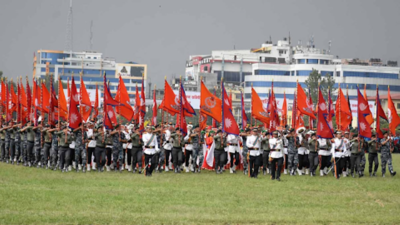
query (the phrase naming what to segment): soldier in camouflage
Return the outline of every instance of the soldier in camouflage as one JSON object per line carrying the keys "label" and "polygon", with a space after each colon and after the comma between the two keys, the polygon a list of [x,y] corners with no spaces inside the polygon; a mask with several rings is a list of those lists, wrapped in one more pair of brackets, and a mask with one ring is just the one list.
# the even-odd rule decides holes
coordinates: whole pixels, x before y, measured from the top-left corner
{"label": "soldier in camouflage", "polygon": [[[34,148],[35,160],[34,165],[36,165],[38,169],[40,167],[41,153],[41,131],[40,131],[42,127],[41,122],[40,123],[39,121],[38,126],[32,128],[32,131],[33,129],[35,135],[34,142]],[[42,166],[43,168],[43,165]]]}
{"label": "soldier in camouflage", "polygon": [[41,150],[42,159],[42,163],[43,167],[45,164],[45,168],[48,169],[49,167],[49,159],[52,139],[52,135],[50,131],[49,133],[49,126],[45,126],[47,127],[43,129],[42,132],[44,136],[44,144]]}
{"label": "soldier in camouflage", "polygon": [[112,137],[112,141],[113,145],[112,154],[114,171],[116,171],[118,170],[117,165],[117,161],[119,161],[119,169],[121,173],[123,169],[123,149],[122,144],[125,139],[123,134],[121,134],[121,127],[118,123],[115,128],[110,134]]}
{"label": "soldier in camouflage", "polygon": [[291,176],[295,175],[295,173],[297,166],[299,162],[298,155],[297,146],[295,146],[299,143],[299,139],[296,135],[295,130],[293,127],[289,132],[289,133],[286,137],[286,138],[288,142],[288,169]]}
{"label": "soldier in camouflage", "polygon": [[74,132],[75,144],[75,159],[76,163],[79,164],[79,160],[81,156],[82,160],[82,166],[80,165],[77,165],[76,168],[76,172],[79,172],[79,169],[82,168],[82,170],[85,174],[86,170],[87,166],[86,167],[87,158],[87,154],[85,146],[86,146],[85,143],[87,139],[87,135],[84,131],[82,136],[82,129],[86,129],[81,127],[83,126],[79,126],[78,128],[74,129],[73,134]]}
{"label": "soldier in camouflage", "polygon": [[382,177],[385,177],[386,168],[386,164],[388,165],[389,171],[392,176],[395,176],[396,174],[397,173],[393,170],[392,159],[391,153],[393,152],[393,145],[392,140],[388,137],[388,133],[386,132],[384,132],[384,137],[381,141],[381,157],[382,173]]}
{"label": "soldier in camouflage", "polygon": [[[58,145],[58,139],[57,135],[54,134],[55,130],[48,131],[52,134],[51,153],[50,151],[51,163],[51,167],[54,171],[57,170],[58,161],[59,157],[58,150],[59,150]],[[56,126],[56,130],[58,127],[58,123]]]}
{"label": "soldier in camouflage", "polygon": [[14,162],[15,160],[18,166],[21,161],[22,157],[21,148],[21,134],[20,132],[21,124],[18,124],[14,126],[15,138],[15,157]]}
{"label": "soldier in camouflage", "polygon": [[[0,159],[1,162],[5,161],[5,131],[2,127],[0,130],[0,148],[1,152]],[[3,126],[4,128],[4,125]]]}
{"label": "soldier in camouflage", "polygon": [[33,150],[34,144],[34,131],[32,125],[33,124],[29,121],[27,124],[27,126],[25,128],[21,129],[21,132],[25,132],[26,136],[27,144],[26,150],[27,154],[27,166],[31,167],[33,162],[34,162],[34,154]]}
{"label": "soldier in camouflage", "polygon": [[248,156],[248,149],[246,145],[247,137],[248,136],[250,135],[250,131],[252,131],[248,128],[246,128],[245,131],[245,133],[242,133],[241,136],[243,140],[242,158],[243,160],[243,172],[246,176],[248,173],[248,162],[247,164]]}

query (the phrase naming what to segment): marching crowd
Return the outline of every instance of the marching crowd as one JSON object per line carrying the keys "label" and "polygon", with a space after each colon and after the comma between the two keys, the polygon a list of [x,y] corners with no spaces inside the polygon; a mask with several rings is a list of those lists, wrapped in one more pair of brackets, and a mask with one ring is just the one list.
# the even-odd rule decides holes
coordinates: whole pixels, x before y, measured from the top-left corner
{"label": "marching crowd", "polygon": [[[265,175],[270,174],[271,179],[280,181],[282,172],[291,176],[298,175],[316,176],[318,167],[320,176],[326,176],[331,173],[337,178],[349,176],[356,177],[363,177],[368,154],[368,168],[369,176],[376,176],[379,165],[378,151],[380,153],[381,171],[384,178],[387,165],[391,176],[395,176],[392,163],[393,140],[386,132],[383,139],[378,140],[374,134],[369,141],[355,134],[335,132],[335,139],[325,139],[317,138],[315,132],[301,128],[270,132],[257,127],[242,129],[239,136],[223,133],[221,129],[215,129],[207,128],[203,130],[191,124],[187,126],[188,134],[184,134],[172,124],[165,124],[154,126],[147,126],[142,133],[135,124],[116,125],[113,130],[104,129],[104,125],[93,120],[73,130],[65,123],[51,127],[40,122],[35,127],[30,121],[25,125],[9,123],[3,123],[0,132],[1,161],[7,163],[69,172],[73,170],[85,172],[95,170],[99,172],[108,171],[126,171],[152,176],[153,171],[162,172],[174,171],[175,173],[186,172],[200,173],[202,169],[213,169],[218,175],[226,171],[233,173],[240,169],[246,175],[252,178],[257,178],[260,171]],[[214,156],[210,162],[204,158]]]}

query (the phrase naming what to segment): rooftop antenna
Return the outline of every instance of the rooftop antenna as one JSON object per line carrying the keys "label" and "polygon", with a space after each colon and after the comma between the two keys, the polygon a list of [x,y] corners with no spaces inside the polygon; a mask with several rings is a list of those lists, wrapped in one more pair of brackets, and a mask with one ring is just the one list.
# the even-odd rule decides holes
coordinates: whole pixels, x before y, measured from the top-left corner
{"label": "rooftop antenna", "polygon": [[332,53],[331,52],[331,46],[332,42],[333,41],[329,40],[329,43],[328,54]]}
{"label": "rooftop antenna", "polygon": [[289,36],[288,40],[289,42],[289,46],[291,43],[291,37],[290,32],[289,30]]}
{"label": "rooftop antenna", "polygon": [[90,29],[90,50],[92,50],[93,42],[93,29],[92,31],[93,25],[93,20],[91,20]]}
{"label": "rooftop antenna", "polygon": [[67,22],[66,39],[66,51],[72,52],[73,48],[73,13],[72,4],[72,0],[70,0],[70,6],[68,14]]}

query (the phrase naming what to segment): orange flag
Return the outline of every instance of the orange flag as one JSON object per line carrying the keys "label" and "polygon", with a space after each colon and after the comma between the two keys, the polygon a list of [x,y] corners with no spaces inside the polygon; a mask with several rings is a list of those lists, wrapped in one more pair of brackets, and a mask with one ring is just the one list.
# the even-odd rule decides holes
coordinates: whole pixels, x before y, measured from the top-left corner
{"label": "orange flag", "polygon": [[388,87],[388,115],[389,125],[389,129],[392,135],[396,135],[396,129],[399,125],[400,123],[400,119],[397,113],[397,111],[390,95],[390,87]]}
{"label": "orange flag", "polygon": [[50,103],[50,94],[46,87],[45,86],[45,85],[42,81],[41,85],[42,95],[42,104],[43,110],[45,113],[49,113]]}
{"label": "orange flag", "polygon": [[[374,120],[372,116],[372,113],[366,116],[365,117],[367,121],[371,126],[372,124],[374,121]],[[366,101],[368,101],[367,95],[366,92],[366,83],[364,86],[364,96],[363,96]]]}
{"label": "orange flag", "polygon": [[24,88],[21,82],[20,87],[21,103],[23,107],[28,107],[27,96]]}
{"label": "orange flag", "polygon": [[82,113],[83,119],[85,121],[87,121],[90,115],[92,107],[91,104],[90,98],[85,85],[81,76],[80,93],[81,99],[81,103],[80,107],[83,109],[81,113]]}
{"label": "orange flag", "polygon": [[312,119],[317,119],[312,111],[313,106],[306,94],[298,82],[297,84],[297,107],[301,114],[307,115],[308,116]]}
{"label": "orange flag", "polygon": [[221,122],[222,120],[222,101],[210,92],[204,84],[202,80],[201,82],[200,105],[200,113],[202,113],[215,119],[216,121]]}
{"label": "orange flag", "polygon": [[282,115],[281,126],[284,127],[287,125],[287,104],[286,95],[284,92],[284,98],[282,108]]}
{"label": "orange flag", "polygon": [[266,110],[265,108],[264,110],[263,104],[259,96],[256,91],[252,87],[251,100],[251,113],[254,118],[264,123],[269,124],[270,120],[270,119]]}
{"label": "orange flag", "polygon": [[335,105],[336,113],[335,111],[336,117],[336,123],[340,131],[344,131],[347,129],[351,122],[351,110],[350,110],[348,102],[342,91],[343,90],[339,87],[337,100],[336,101],[336,107]]}
{"label": "orange flag", "polygon": [[116,109],[117,113],[125,118],[129,121],[131,121],[134,115],[134,112],[130,104],[130,98],[123,80],[120,75],[119,77],[119,84],[115,99],[117,101],[122,105],[120,106],[116,106]]}
{"label": "orange flag", "polygon": [[177,113],[179,113],[179,100],[166,80],[165,81],[165,87],[164,94],[164,98],[162,102],[159,107],[161,109],[162,109],[167,112],[173,116]]}
{"label": "orange flag", "polygon": [[58,112],[59,110],[59,116],[63,118],[65,119],[63,120],[67,120],[68,116],[68,112],[67,103],[63,88],[61,80],[59,80],[59,94],[58,98],[59,102],[59,107]]}
{"label": "orange flag", "polygon": [[12,82],[10,84],[11,88],[10,86],[11,92],[10,90],[11,96],[11,112],[13,112],[17,110],[17,103],[18,99],[16,94],[14,90],[14,86]]}

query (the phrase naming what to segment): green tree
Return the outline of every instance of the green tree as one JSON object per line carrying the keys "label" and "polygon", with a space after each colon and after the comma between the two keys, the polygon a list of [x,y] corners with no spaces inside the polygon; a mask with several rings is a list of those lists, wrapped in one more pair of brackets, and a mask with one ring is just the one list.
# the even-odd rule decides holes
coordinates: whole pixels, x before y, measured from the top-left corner
{"label": "green tree", "polygon": [[307,87],[310,91],[311,97],[313,101],[314,105],[316,105],[318,100],[318,84],[320,87],[323,95],[326,101],[328,98],[329,89],[332,94],[336,89],[334,87],[335,81],[333,77],[326,73],[324,77],[322,75],[318,73],[318,71],[314,69],[310,74],[305,83]]}

